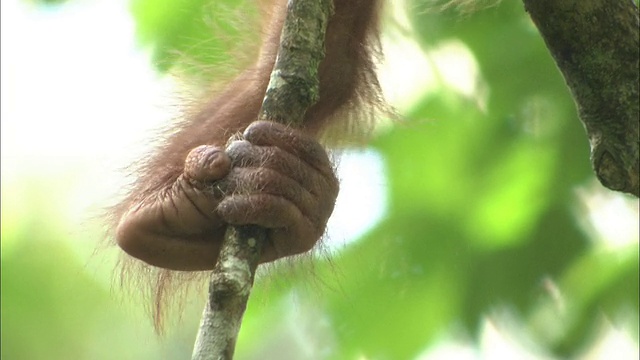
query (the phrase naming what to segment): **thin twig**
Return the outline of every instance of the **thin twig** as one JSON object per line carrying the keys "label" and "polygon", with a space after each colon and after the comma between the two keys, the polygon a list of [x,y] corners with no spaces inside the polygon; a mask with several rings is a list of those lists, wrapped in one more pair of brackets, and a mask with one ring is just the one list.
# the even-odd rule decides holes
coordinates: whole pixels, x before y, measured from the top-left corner
{"label": "thin twig", "polygon": [[[302,124],[306,110],[317,101],[319,94],[318,65],[324,56],[324,39],[326,28],[333,4],[331,0],[289,0],[286,19],[283,27],[278,54],[259,116],[259,120],[269,120],[289,124]],[[209,286],[209,298],[204,310],[192,357],[192,360],[225,360],[232,359],[238,334],[255,275],[263,244],[267,236],[266,230],[256,226],[230,226],[226,234],[216,266],[211,275]]]}

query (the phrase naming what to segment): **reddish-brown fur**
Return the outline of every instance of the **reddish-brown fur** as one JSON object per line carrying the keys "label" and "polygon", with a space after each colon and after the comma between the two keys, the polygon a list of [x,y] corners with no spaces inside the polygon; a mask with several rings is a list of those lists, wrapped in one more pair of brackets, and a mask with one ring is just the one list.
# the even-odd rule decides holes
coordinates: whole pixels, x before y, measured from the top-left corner
{"label": "reddish-brown fur", "polygon": [[[227,224],[256,224],[269,229],[269,240],[261,261],[266,262],[307,251],[313,247],[323,234],[326,222],[333,209],[338,187],[329,158],[317,141],[331,125],[347,129],[362,113],[366,119],[382,104],[374,66],[378,45],[379,0],[335,0],[335,13],[329,21],[326,38],[326,55],[320,66],[320,99],[306,114],[302,129],[294,130],[275,124],[261,122],[255,123],[274,63],[286,9],[286,0],[273,0],[265,14],[270,18],[266,23],[259,55],[255,65],[241,73],[195,115],[182,122],[180,126],[146,162],[131,193],[114,209],[116,242],[130,255],[157,267],[173,270],[204,270],[213,268]],[[173,276],[166,270],[158,270],[155,294],[160,302],[166,282]],[[245,137],[228,144],[229,138],[243,132]]]}

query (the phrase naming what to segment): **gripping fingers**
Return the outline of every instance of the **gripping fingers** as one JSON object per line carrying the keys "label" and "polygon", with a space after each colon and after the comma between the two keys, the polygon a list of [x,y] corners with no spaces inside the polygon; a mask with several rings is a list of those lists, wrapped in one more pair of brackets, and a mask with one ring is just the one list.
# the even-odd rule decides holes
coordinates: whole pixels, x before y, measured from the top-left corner
{"label": "gripping fingers", "polygon": [[227,192],[239,195],[267,194],[284,198],[296,206],[305,217],[315,219],[314,215],[317,211],[318,203],[317,198],[297,182],[286,175],[270,169],[264,168],[233,168],[229,174],[222,183]]}
{"label": "gripping fingers", "polygon": [[333,208],[338,191],[338,182],[334,174],[332,165],[324,149],[314,139],[283,125],[267,122],[254,122],[244,131],[244,139],[231,142],[225,149],[233,165],[229,173],[216,184],[228,194],[219,204],[216,213],[225,222],[232,225],[256,225],[267,229],[269,242],[266,244],[261,261],[265,262],[310,250],[321,237]]}
{"label": "gripping fingers", "polygon": [[221,202],[218,208],[218,214],[226,222],[233,225],[258,225],[270,230],[270,242],[267,246],[263,255],[263,261],[269,261],[283,256],[297,254],[307,251],[312,248],[320,237],[321,233],[310,220],[305,217],[296,206],[284,198],[265,194],[257,194],[253,195],[235,195],[227,198]]}
{"label": "gripping fingers", "polygon": [[299,158],[288,152],[278,147],[272,146],[261,146],[255,145],[246,140],[232,142],[227,149],[228,154],[233,160],[234,166],[249,168],[267,168],[279,173],[283,174],[296,181],[305,189],[315,195],[319,196],[337,189],[338,183],[335,177],[328,161],[325,165],[326,169],[322,172],[311,166],[303,159]]}
{"label": "gripping fingers", "polygon": [[282,149],[298,158],[303,159],[306,163],[322,173],[326,176],[333,175],[333,171],[330,161],[324,148],[314,139],[295,130],[288,126],[274,122],[264,121],[256,121],[247,127],[243,134],[244,138],[254,144],[260,146],[274,146]]}

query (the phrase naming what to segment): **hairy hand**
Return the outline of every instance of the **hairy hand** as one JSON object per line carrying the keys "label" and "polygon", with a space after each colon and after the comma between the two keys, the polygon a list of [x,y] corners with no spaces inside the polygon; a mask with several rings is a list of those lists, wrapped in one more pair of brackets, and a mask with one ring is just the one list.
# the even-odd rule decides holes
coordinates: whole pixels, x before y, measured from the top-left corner
{"label": "hairy hand", "polygon": [[186,158],[183,172],[170,187],[138,203],[121,218],[116,235],[118,244],[131,255],[156,266],[178,270],[206,270],[214,267],[227,225],[258,225],[268,230],[268,243],[264,246],[261,263],[309,251],[321,237],[333,209],[338,190],[338,183],[326,151],[313,139],[282,124],[258,121],[246,128],[242,139],[231,142],[226,149],[204,144],[190,151]]}

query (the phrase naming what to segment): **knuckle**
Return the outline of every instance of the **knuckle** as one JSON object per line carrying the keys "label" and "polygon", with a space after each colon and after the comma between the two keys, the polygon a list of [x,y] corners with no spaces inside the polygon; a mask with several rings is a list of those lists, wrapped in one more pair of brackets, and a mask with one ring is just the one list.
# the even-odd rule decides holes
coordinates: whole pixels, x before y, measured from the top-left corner
{"label": "knuckle", "polygon": [[184,170],[184,174],[187,178],[198,181],[207,181],[220,179],[228,173],[231,163],[230,159],[223,150],[217,147],[205,145],[201,145],[191,150],[185,159]]}
{"label": "knuckle", "polygon": [[233,160],[235,160],[240,157],[248,151],[252,146],[250,142],[246,140],[234,140],[228,144],[225,150],[228,156]]}
{"label": "knuckle", "polygon": [[254,138],[263,134],[271,129],[275,126],[277,126],[277,124],[273,122],[267,121],[259,120],[255,121],[248,126],[243,133],[243,136],[248,139]]}

